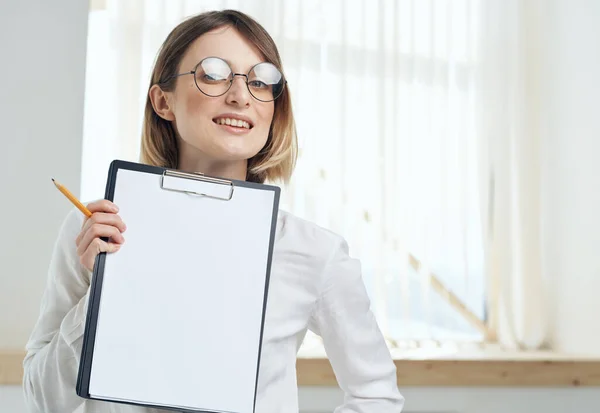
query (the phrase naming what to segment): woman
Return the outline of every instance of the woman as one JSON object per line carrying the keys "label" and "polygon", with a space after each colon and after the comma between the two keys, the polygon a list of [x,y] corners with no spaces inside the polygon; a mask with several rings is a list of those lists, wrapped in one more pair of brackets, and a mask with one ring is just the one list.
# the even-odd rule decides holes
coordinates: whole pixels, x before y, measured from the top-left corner
{"label": "woman", "polygon": [[[282,73],[280,57],[272,39],[257,22],[237,11],[208,12],[189,19],[175,28],[166,39],[156,61],[148,94],[142,137],[142,162],[187,171],[200,171],[208,175],[258,182],[288,180],[292,172],[296,154],[296,136],[289,92]],[[395,367],[369,306],[358,263],[349,257],[345,240],[334,234],[282,211],[279,215],[264,333],[256,408],[259,413],[285,413],[298,411],[295,363],[297,350],[308,328],[322,336],[327,353],[346,398],[337,412],[374,413],[399,413],[404,401],[397,389]],[[118,207],[106,199],[88,204],[93,216],[87,220],[75,209],[65,220],[55,247],[39,319],[27,345],[27,355],[24,361],[24,389],[26,401],[32,412],[71,412],[83,405],[83,412],[150,412],[155,410],[121,404],[85,400],[76,396],[75,389],[90,283],[95,257],[99,252],[116,253],[124,241],[125,224],[118,215]],[[110,238],[107,244],[100,237]]]}

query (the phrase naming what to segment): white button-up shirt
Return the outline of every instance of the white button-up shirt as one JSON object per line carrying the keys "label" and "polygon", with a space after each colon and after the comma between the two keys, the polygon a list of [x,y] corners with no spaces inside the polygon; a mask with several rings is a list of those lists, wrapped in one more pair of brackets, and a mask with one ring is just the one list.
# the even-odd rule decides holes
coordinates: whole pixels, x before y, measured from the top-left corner
{"label": "white button-up shirt", "polygon": [[[281,210],[278,217],[265,322],[256,404],[256,413],[298,413],[296,370],[296,355],[308,328],[320,336],[340,386],[345,393],[344,403],[336,409],[336,413],[400,413],[405,402],[397,387],[395,366],[372,312],[362,278],[359,262],[349,256],[346,242],[337,235]],[[75,389],[84,331],[91,272],[80,264],[76,251],[75,240],[81,228],[84,216],[75,208],[63,223],[54,249],[38,320],[27,344],[23,385],[26,403],[31,412],[48,413],[82,412],[87,413],[151,413],[163,411],[130,405],[84,399],[77,396]]]}

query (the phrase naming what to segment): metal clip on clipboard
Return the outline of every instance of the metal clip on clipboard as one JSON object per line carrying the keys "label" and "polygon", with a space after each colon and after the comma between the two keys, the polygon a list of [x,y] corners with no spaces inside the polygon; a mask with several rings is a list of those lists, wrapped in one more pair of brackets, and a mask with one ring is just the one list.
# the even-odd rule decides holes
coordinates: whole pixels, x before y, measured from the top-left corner
{"label": "metal clip on clipboard", "polygon": [[205,176],[201,173],[191,173],[172,170],[165,170],[162,175],[161,180],[161,189],[185,193],[191,195],[201,196],[228,201],[232,199],[234,188],[233,181]]}

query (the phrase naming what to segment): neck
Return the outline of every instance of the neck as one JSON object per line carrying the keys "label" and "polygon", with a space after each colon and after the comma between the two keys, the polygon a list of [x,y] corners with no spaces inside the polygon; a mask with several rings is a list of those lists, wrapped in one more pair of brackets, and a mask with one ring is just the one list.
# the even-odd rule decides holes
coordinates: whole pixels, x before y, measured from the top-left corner
{"label": "neck", "polygon": [[185,157],[181,156],[179,160],[178,169],[190,172],[199,172],[209,176],[219,177],[227,179],[232,179],[244,181],[246,180],[247,170],[247,160],[223,161],[219,161],[206,159],[190,158],[186,159]]}

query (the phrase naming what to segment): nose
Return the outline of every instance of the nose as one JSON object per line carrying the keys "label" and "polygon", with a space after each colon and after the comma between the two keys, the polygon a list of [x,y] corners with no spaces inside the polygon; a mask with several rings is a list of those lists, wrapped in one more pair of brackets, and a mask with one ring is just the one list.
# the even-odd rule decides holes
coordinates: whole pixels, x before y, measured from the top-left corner
{"label": "nose", "polygon": [[241,107],[245,107],[249,106],[250,100],[250,96],[249,91],[247,85],[247,80],[246,75],[242,74],[234,74],[231,86],[227,94],[226,98],[226,102],[232,105],[236,105]]}

